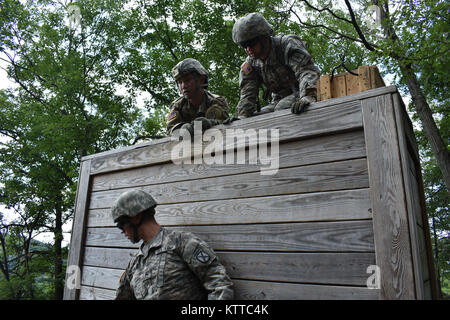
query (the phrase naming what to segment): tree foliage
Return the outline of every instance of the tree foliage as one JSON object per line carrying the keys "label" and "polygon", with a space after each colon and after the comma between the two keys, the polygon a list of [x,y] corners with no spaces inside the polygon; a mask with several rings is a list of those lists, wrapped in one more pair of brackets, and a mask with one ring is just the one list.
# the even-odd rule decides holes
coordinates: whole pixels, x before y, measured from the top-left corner
{"label": "tree foliage", "polygon": [[[348,69],[355,69],[362,64],[377,64],[384,74],[394,75],[394,81],[404,93],[411,92],[411,74],[425,99],[444,145],[448,147],[448,55],[449,7],[446,1],[356,1],[234,0],[81,0],[76,2],[52,0],[19,1],[5,0],[0,4],[0,59],[15,87],[0,92],[0,203],[14,212],[14,219],[2,218],[2,235],[5,245],[4,256],[21,262],[15,266],[29,266],[16,272],[22,276],[8,278],[3,272],[0,293],[13,298],[41,298],[34,286],[44,258],[52,263],[50,275],[53,281],[41,289],[61,299],[63,270],[62,226],[72,218],[78,173],[81,157],[165,135],[165,119],[170,103],[179,95],[171,74],[172,67],[183,58],[197,58],[209,72],[209,90],[227,98],[233,112],[239,98],[238,78],[240,66],[245,58],[244,50],[232,42],[231,31],[236,19],[250,12],[260,11],[273,26],[276,34],[295,33],[304,39],[322,73],[330,73],[343,61]],[[445,189],[446,183],[436,159],[436,150],[429,144],[430,138],[423,126],[416,133],[420,143],[429,213],[436,228],[437,248],[448,240],[448,193]],[[28,260],[23,243],[30,243],[40,232],[52,232],[55,238],[50,251],[35,254]],[[382,24],[375,28],[370,24],[371,14],[367,7],[374,4],[382,8]],[[424,124],[420,112],[423,102],[413,97],[410,113]],[[440,250],[441,272],[448,272],[448,251]],[[79,20],[73,21],[69,9],[72,4],[79,9]],[[18,288],[30,288],[25,293]],[[25,285],[25,273],[29,277]]]}

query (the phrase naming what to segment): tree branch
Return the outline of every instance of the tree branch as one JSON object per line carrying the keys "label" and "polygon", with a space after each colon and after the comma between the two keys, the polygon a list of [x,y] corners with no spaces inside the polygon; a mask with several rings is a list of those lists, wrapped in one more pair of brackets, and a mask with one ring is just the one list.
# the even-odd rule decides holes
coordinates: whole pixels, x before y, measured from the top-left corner
{"label": "tree branch", "polygon": [[350,4],[348,0],[345,0],[345,2],[349,11],[351,18],[351,23],[354,27],[361,41],[367,49],[371,51],[375,51],[375,50],[374,46],[367,41],[358,24],[356,20],[356,18],[353,9]]}

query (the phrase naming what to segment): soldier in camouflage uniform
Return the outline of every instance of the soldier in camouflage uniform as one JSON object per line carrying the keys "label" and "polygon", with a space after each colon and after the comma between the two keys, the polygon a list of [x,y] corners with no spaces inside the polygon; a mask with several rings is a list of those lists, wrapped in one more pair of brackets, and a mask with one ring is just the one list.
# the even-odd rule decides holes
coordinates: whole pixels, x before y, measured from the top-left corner
{"label": "soldier in camouflage uniform", "polygon": [[307,50],[304,42],[297,35],[287,35],[273,36],[273,28],[260,13],[250,13],[237,20],[232,31],[233,41],[243,47],[248,56],[246,60],[241,67],[240,74],[240,100],[237,106],[237,114],[239,118],[245,118],[253,115],[259,109],[258,95],[259,89],[263,83],[272,96],[271,103],[263,108],[259,112],[264,113],[282,109],[290,108],[293,113],[300,113],[308,105],[316,100],[316,90],[320,72]]}
{"label": "soldier in camouflage uniform", "polygon": [[202,240],[190,233],[178,231],[170,231],[158,225],[154,218],[156,203],[149,193],[139,190],[124,192],[115,202],[112,207],[112,218],[125,235],[134,243],[144,240],[137,253],[130,261],[119,282],[119,286],[116,292],[116,299],[158,300],[165,299],[198,299],[221,300],[234,298],[233,284],[227,274],[225,269],[212,249]]}
{"label": "soldier in camouflage uniform", "polygon": [[228,104],[225,98],[207,91],[208,85],[208,73],[198,60],[187,58],[176,65],[172,70],[173,76],[182,95],[172,103],[170,112],[167,117],[167,130],[169,134],[180,128],[186,129],[192,133],[193,131],[193,121],[202,121],[202,130],[206,130],[228,118]]}

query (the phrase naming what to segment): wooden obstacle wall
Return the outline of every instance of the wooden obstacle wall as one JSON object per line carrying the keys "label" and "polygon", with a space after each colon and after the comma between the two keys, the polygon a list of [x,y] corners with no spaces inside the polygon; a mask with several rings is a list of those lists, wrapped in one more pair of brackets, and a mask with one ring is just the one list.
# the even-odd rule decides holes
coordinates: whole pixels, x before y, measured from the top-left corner
{"label": "wooden obstacle wall", "polygon": [[[79,288],[72,288],[66,284],[64,299],[113,299],[120,277],[137,248],[122,235],[110,218],[110,206],[122,192],[135,188],[142,189],[152,194],[158,202],[156,220],[167,228],[193,232],[205,240],[214,248],[235,284],[236,299],[428,299],[436,296],[427,221],[417,147],[410,122],[396,87],[384,87],[344,97],[314,103],[303,114],[295,115],[286,110],[237,121],[218,129],[279,129],[279,171],[274,175],[261,175],[261,165],[238,164],[208,165],[203,163],[177,165],[171,161],[172,150],[178,142],[168,138],[89,156],[82,159],[68,265],[78,267],[81,272]],[[379,267],[380,288],[374,290],[366,287],[374,265]],[[67,273],[67,281],[74,275]]]}

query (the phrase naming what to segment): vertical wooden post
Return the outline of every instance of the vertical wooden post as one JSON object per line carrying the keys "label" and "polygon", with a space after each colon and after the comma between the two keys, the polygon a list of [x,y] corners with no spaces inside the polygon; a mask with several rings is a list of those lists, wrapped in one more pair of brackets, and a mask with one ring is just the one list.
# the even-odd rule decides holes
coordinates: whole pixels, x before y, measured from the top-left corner
{"label": "vertical wooden post", "polygon": [[362,100],[362,108],[367,154],[373,218],[376,262],[381,272],[381,278],[380,299],[416,299],[414,272],[411,250],[408,215],[407,211],[397,131],[391,95],[386,93],[385,95]]}
{"label": "vertical wooden post", "polygon": [[[417,181],[408,174],[404,175],[408,208],[410,220],[415,222],[410,224],[411,230],[411,236],[416,277],[416,290],[418,299],[438,299],[436,278],[434,270],[434,261],[432,255],[432,250],[429,227],[423,188],[423,180],[421,174],[421,168],[417,145],[412,127],[404,105],[399,93],[393,93],[393,99],[394,107],[399,135],[400,150],[401,152],[403,171],[409,170],[417,177]],[[427,281],[426,276],[429,276],[429,286],[424,285],[424,281]],[[412,162],[406,161],[410,153]],[[419,250],[423,245],[423,251]],[[409,186],[413,186],[408,189]]]}
{"label": "vertical wooden post", "polygon": [[[86,219],[86,210],[88,203],[88,199],[90,179],[90,174],[91,160],[82,161],[78,183],[77,193],[71,237],[71,245],[70,252],[67,263],[67,270],[71,266],[77,266],[79,271],[81,269],[83,253],[82,249],[84,242]],[[67,282],[71,281],[70,277],[80,277],[77,279],[81,279],[81,274],[72,274],[66,273],[66,282],[64,293],[64,300],[78,300],[79,288],[72,288]]]}

